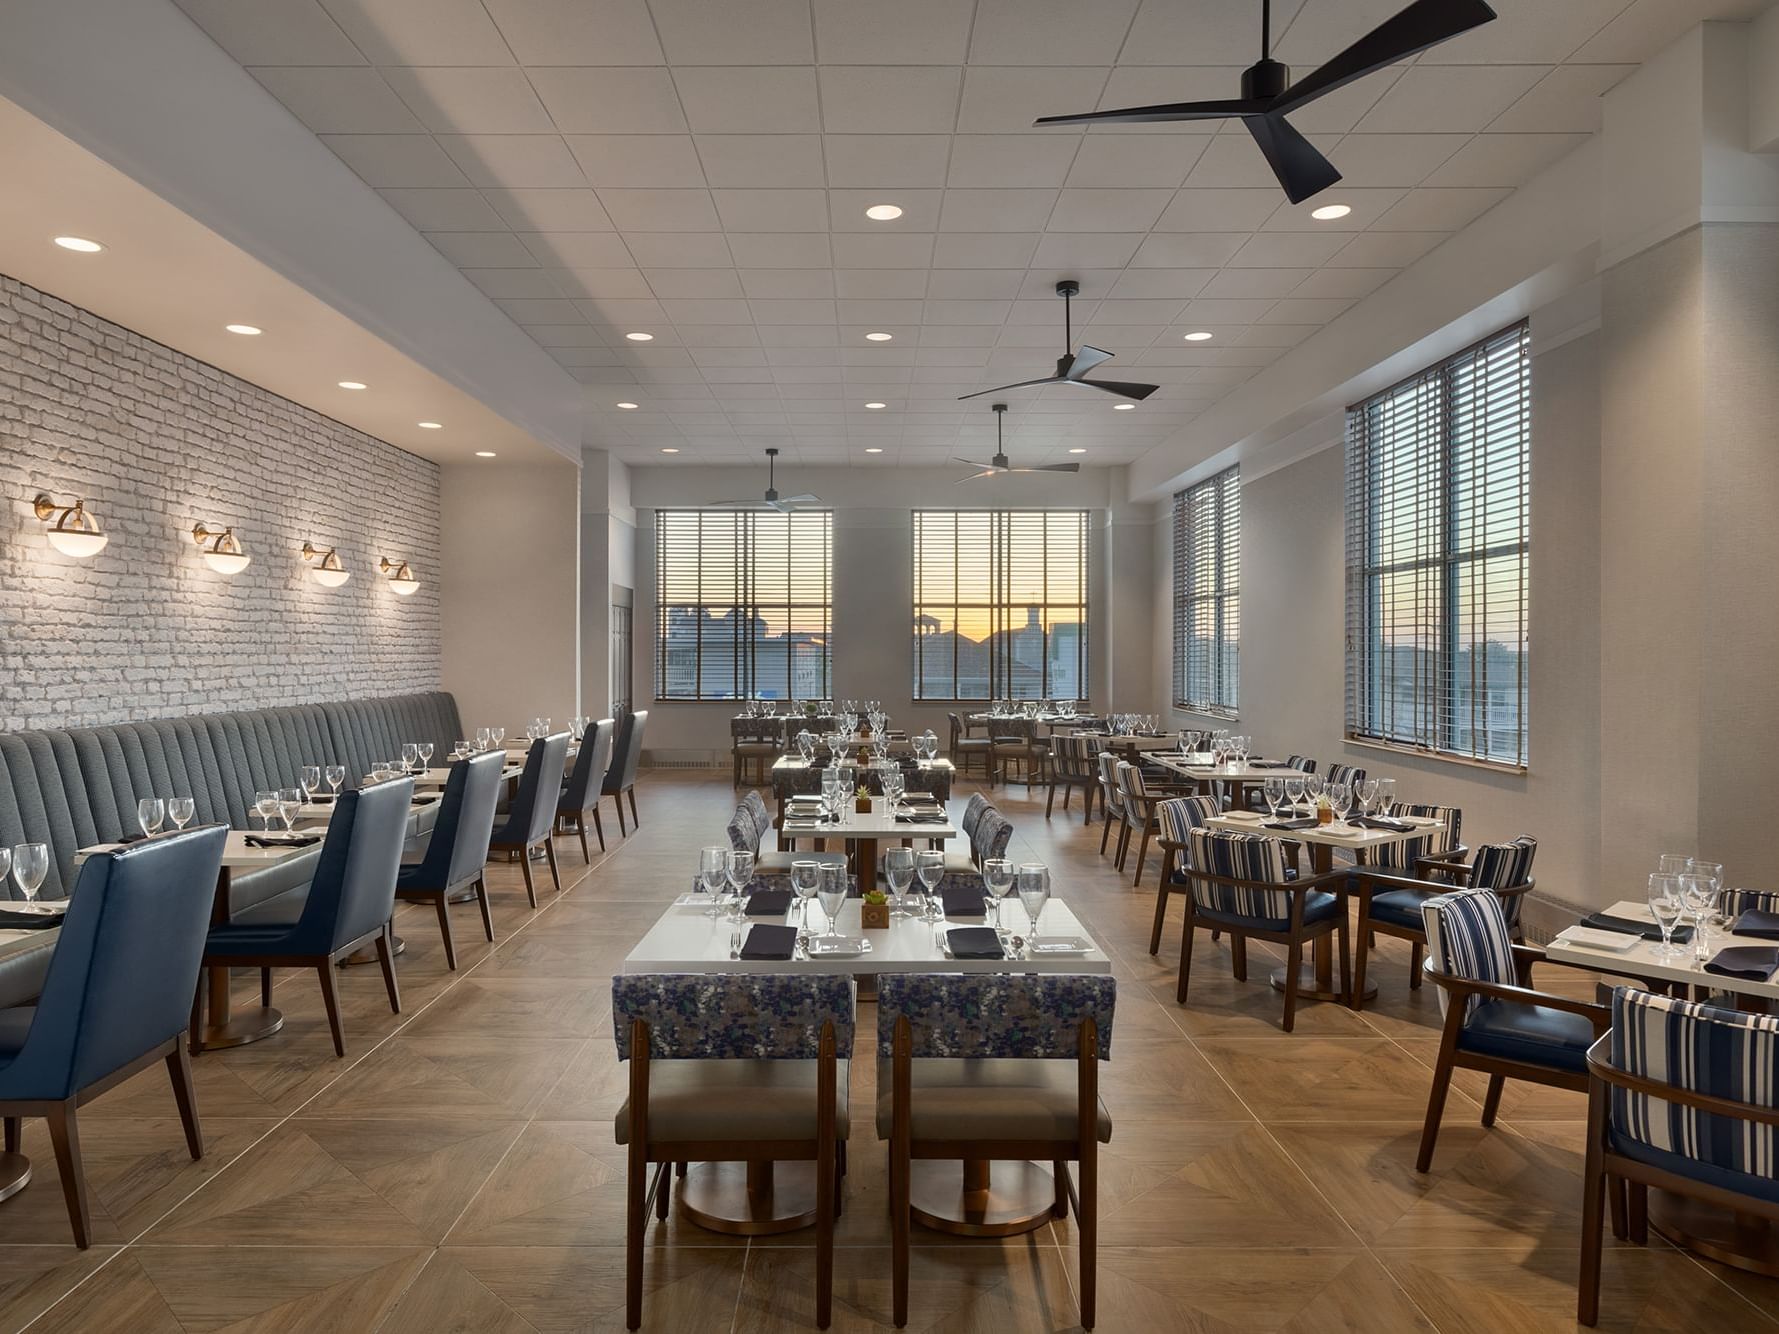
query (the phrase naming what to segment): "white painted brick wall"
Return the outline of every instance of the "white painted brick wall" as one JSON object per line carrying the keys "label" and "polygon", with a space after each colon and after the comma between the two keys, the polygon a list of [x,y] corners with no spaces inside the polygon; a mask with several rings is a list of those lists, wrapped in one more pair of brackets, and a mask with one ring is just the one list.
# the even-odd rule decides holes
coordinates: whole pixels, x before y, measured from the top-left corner
{"label": "white painted brick wall", "polygon": [[[56,727],[437,689],[439,674],[439,467],[30,287],[0,275],[0,729]],[[84,496],[111,538],[97,558],[74,560],[51,549],[30,500],[43,490],[65,503]],[[253,559],[242,575],[220,576],[203,563],[189,532],[198,521],[236,528]],[[304,540],[337,547],[353,578],[336,590],[315,585],[298,553]],[[376,569],[378,555],[409,560],[423,584],[410,598],[393,595]]]}

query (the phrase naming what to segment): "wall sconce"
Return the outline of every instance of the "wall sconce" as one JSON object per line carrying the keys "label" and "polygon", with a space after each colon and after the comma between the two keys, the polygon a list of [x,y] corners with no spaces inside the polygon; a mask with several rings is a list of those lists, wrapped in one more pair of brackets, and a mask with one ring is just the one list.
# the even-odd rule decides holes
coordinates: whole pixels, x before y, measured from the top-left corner
{"label": "wall sconce", "polygon": [[346,570],[337,554],[337,548],[329,548],[324,552],[306,541],[301,549],[303,560],[317,562],[311,568],[310,572],[315,581],[325,587],[337,587],[345,583],[350,577],[350,572]]}
{"label": "wall sconce", "polygon": [[419,581],[413,574],[408,562],[392,563],[386,556],[379,561],[379,569],[389,575],[388,583],[393,592],[401,596],[410,596],[419,588]]}
{"label": "wall sconce", "polygon": [[200,549],[203,560],[211,569],[226,575],[238,574],[250,565],[251,557],[245,552],[231,525],[219,531],[200,523],[193,528],[191,536]]}
{"label": "wall sconce", "polygon": [[78,558],[87,558],[95,555],[107,545],[108,537],[101,529],[95,517],[84,508],[84,499],[79,499],[71,506],[58,506],[47,493],[35,496],[33,507],[37,519],[50,523],[47,534],[50,545],[63,554]]}

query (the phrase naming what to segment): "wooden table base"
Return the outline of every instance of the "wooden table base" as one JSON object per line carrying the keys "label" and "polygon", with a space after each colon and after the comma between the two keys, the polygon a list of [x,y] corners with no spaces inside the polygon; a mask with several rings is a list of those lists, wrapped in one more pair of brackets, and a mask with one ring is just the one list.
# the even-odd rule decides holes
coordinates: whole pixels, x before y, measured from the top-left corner
{"label": "wooden table base", "polygon": [[1677,1246],[1728,1266],[1770,1277],[1779,1277],[1779,1225],[1707,1204],[1691,1198],[1651,1189],[1649,1195],[1649,1226]]}
{"label": "wooden table base", "polygon": [[[1325,981],[1320,978],[1314,964],[1300,966],[1298,996],[1299,1000],[1306,1000],[1347,1003],[1348,997],[1336,988],[1331,978]],[[1281,966],[1271,972],[1270,979],[1273,988],[1281,992],[1285,990],[1289,970]],[[1367,1001],[1375,998],[1379,992],[1376,984],[1369,981],[1360,1000]]]}
{"label": "wooden table base", "polygon": [[209,1025],[202,1029],[196,1050],[200,1051],[226,1048],[249,1044],[269,1037],[281,1030],[285,1019],[280,1010],[272,1007],[255,1006],[234,1012],[223,1022]]}
{"label": "wooden table base", "polygon": [[[340,961],[340,966],[374,964],[378,962],[378,955],[374,944],[357,950]],[[398,956],[405,952],[405,940],[398,935],[393,935],[393,954]]]}
{"label": "wooden table base", "polygon": [[681,1212],[688,1220],[708,1230],[733,1235],[752,1236],[773,1235],[813,1226],[816,1220],[816,1175],[814,1162],[759,1163],[695,1163],[676,1184]]}
{"label": "wooden table base", "polygon": [[911,1212],[915,1221],[931,1229],[956,1235],[1004,1237],[1037,1230],[1053,1217],[1057,1184],[1049,1168],[1030,1161],[968,1161],[918,1160],[911,1164]]}
{"label": "wooden table base", "polygon": [[31,1180],[32,1168],[30,1159],[21,1153],[0,1153],[0,1201],[9,1198],[27,1186]]}

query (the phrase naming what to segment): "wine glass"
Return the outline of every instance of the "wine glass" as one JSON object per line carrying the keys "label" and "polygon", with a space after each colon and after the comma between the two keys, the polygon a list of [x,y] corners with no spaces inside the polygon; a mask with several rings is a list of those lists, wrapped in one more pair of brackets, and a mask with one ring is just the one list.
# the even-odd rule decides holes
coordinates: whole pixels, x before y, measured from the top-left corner
{"label": "wine glass", "polygon": [[401,772],[405,774],[411,772],[416,767],[418,760],[418,747],[415,742],[401,743],[399,763]]}
{"label": "wine glass", "polygon": [[1325,795],[1326,781],[1321,775],[1311,774],[1306,776],[1304,783],[1305,794],[1312,807],[1318,805],[1318,799]]}
{"label": "wine glass", "polygon": [[890,910],[892,916],[909,916],[910,912],[905,896],[914,879],[916,866],[913,848],[891,847],[885,852],[885,875],[890,888]]}
{"label": "wine glass", "polygon": [[1001,904],[1014,883],[1014,866],[1008,858],[990,858],[983,861],[981,869],[982,878],[986,888],[994,903],[995,927],[998,934],[1002,927]]}
{"label": "wine glass", "polygon": [[13,856],[12,849],[8,847],[0,847],[0,884],[3,884],[10,872]]}
{"label": "wine glass", "polygon": [[1279,806],[1285,798],[1286,790],[1286,782],[1282,777],[1274,776],[1266,779],[1262,787],[1262,792],[1269,809],[1269,818],[1276,820]]}
{"label": "wine glass", "polygon": [[159,798],[143,798],[137,802],[137,821],[144,835],[151,836],[160,832],[165,818],[165,802]]}
{"label": "wine glass", "polygon": [[1396,801],[1396,779],[1388,777],[1382,777],[1375,780],[1377,784],[1376,808],[1380,814],[1388,814],[1393,811]]}
{"label": "wine glass", "polygon": [[270,832],[270,820],[278,814],[278,798],[275,790],[260,790],[255,793],[254,811],[262,818],[262,829],[266,832]]}
{"label": "wine glass", "polygon": [[1050,870],[1045,864],[1021,864],[1017,873],[1017,891],[1021,905],[1027,913],[1029,925],[1028,950],[1037,933],[1038,922],[1050,895]]}
{"label": "wine glass", "polygon": [[49,868],[49,846],[43,843],[28,843],[13,846],[11,857],[11,873],[15,884],[27,903],[34,903],[37,893],[47,876]]}
{"label": "wine glass", "polygon": [[320,766],[307,765],[302,768],[301,775],[301,785],[307,798],[311,800],[320,787],[322,771]]}
{"label": "wine glass", "polygon": [[295,820],[300,814],[304,799],[303,790],[299,787],[280,789],[278,796],[278,813],[284,824],[286,834],[293,832]]}
{"label": "wine glass", "polygon": [[490,729],[492,741],[495,746],[503,745],[506,732],[505,726],[497,726]]}
{"label": "wine glass", "polygon": [[176,829],[182,831],[186,824],[190,822],[195,813],[195,803],[193,798],[188,796],[168,799],[166,807],[167,818],[173,823]]}
{"label": "wine glass", "polygon": [[435,744],[429,741],[418,743],[417,748],[421,769],[430,768],[430,762],[435,750]]}
{"label": "wine glass", "polygon": [[486,727],[479,727],[475,735],[476,749],[483,751],[491,749],[493,741],[493,729]]}
{"label": "wine glass", "polygon": [[1284,778],[1285,795],[1290,805],[1293,817],[1298,811],[1305,796],[1305,777],[1299,773]]}
{"label": "wine glass", "polygon": [[1350,784],[1343,782],[1327,783],[1326,795],[1336,817],[1336,823],[1344,828],[1346,816],[1351,806],[1352,797]]}
{"label": "wine glass", "polygon": [[1703,963],[1710,956],[1710,944],[1708,938],[1708,924],[1717,899],[1719,881],[1711,875],[1690,870],[1679,878],[1682,906],[1693,927],[1693,949],[1695,961]]}
{"label": "wine glass", "polygon": [[825,914],[827,930],[822,934],[828,937],[838,937],[838,915],[845,903],[848,895],[848,887],[845,867],[837,863],[824,863],[819,866],[819,900]]}
{"label": "wine glass", "polygon": [[808,903],[818,892],[820,881],[820,862],[813,860],[794,860],[791,867],[791,881],[793,890],[799,905],[799,939],[805,941],[808,935]]}
{"label": "wine glass", "polygon": [[1680,888],[1681,877],[1657,872],[1649,876],[1647,898],[1650,909],[1662,933],[1662,940],[1655,950],[1657,957],[1666,959],[1681,952],[1671,941],[1673,930],[1684,910]]}
{"label": "wine glass", "polygon": [[1379,791],[1379,780],[1367,777],[1357,785],[1357,798],[1362,817],[1369,817],[1373,806],[1377,799]]}
{"label": "wine glass", "polygon": [[699,888],[705,894],[711,896],[711,905],[705,915],[712,918],[719,916],[718,895],[725,881],[729,848],[721,846],[712,846],[701,849],[699,865]]}
{"label": "wine glass", "polygon": [[324,774],[325,779],[331,790],[331,795],[336,798],[343,783],[346,775],[346,766],[339,764],[331,764],[325,767]]}
{"label": "wine glass", "polygon": [[916,872],[923,889],[923,917],[929,921],[937,919],[941,907],[936,900],[937,889],[944,873],[944,855],[941,850],[918,850],[915,855]]}
{"label": "wine glass", "polygon": [[1658,857],[1657,873],[1664,875],[1679,876],[1685,873],[1691,859],[1685,855],[1675,854],[1663,854]]}
{"label": "wine glass", "polygon": [[745,889],[752,882],[755,862],[754,853],[747,849],[730,849],[727,856],[726,876],[731,892],[730,899],[731,919],[740,922],[744,915]]}

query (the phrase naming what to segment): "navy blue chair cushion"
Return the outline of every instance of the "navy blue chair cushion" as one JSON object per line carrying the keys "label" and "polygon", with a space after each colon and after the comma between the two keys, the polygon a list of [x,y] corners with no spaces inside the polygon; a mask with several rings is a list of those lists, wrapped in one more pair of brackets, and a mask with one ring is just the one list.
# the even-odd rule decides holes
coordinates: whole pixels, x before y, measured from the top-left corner
{"label": "navy blue chair cushion", "polygon": [[[1259,918],[1208,910],[1195,905],[1194,917],[1204,923],[1215,925],[1241,926],[1283,933],[1289,930],[1289,918]],[[1326,891],[1310,890],[1304,898],[1303,924],[1307,926],[1334,918],[1337,914],[1337,901],[1335,895]]]}
{"label": "navy blue chair cushion", "polygon": [[1592,1024],[1583,1016],[1542,1006],[1502,1000],[1485,1000],[1473,1009],[1459,1035],[1459,1048],[1476,1054],[1528,1062],[1577,1073],[1585,1072],[1585,1054],[1596,1038]]}
{"label": "navy blue chair cushion", "polygon": [[1420,932],[1424,930],[1421,905],[1438,892],[1400,889],[1391,889],[1374,894],[1370,901],[1370,919]]}

